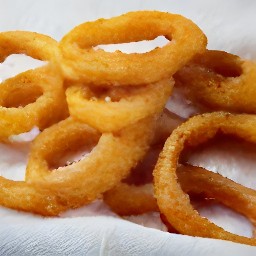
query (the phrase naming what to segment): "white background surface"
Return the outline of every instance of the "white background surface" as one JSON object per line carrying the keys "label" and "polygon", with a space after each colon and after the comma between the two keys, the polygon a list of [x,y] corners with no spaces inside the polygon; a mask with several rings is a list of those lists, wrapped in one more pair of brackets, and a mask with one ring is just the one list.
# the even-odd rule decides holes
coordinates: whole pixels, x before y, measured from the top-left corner
{"label": "white background surface", "polygon": [[171,12],[181,14],[191,19],[201,27],[206,34],[209,40],[209,48],[221,49],[245,56],[249,55],[256,59],[256,51],[255,47],[256,37],[255,14],[256,6],[256,1],[252,0],[186,0],[132,0],[126,1],[102,0],[22,0],[0,0],[0,8],[1,12],[0,21],[0,31],[21,29],[34,31],[48,34],[58,40],[73,27],[85,21],[92,20],[103,17],[110,17],[134,10],[158,10]]}
{"label": "white background surface", "polygon": [[[83,209],[77,212],[74,217],[45,219],[28,214],[20,213],[0,207],[0,255],[168,255],[256,255],[256,249],[251,247],[218,240],[195,238],[170,234],[153,229],[145,228],[132,223],[111,217],[98,216],[94,217],[84,217]],[[0,31],[15,30],[29,30],[47,34],[58,40],[73,27],[85,21],[92,20],[102,17],[111,17],[132,10],[146,10],[152,9],[182,14],[196,22],[205,32],[209,41],[209,49],[220,49],[239,54],[244,57],[256,59],[256,0],[214,0],[161,0],[136,0],[123,1],[97,0],[46,0],[42,1],[24,0],[0,0]],[[1,145],[0,152],[0,172],[24,170],[27,148],[7,148]],[[222,163],[222,167],[229,176],[228,166],[232,176],[245,166],[237,167],[239,152],[237,156],[228,161],[228,156],[217,158],[219,151],[216,153],[213,149],[203,153],[203,158],[192,159],[193,163],[208,164],[213,169],[216,162]],[[249,175],[253,175],[253,166],[255,166],[254,153],[249,160]],[[215,161],[205,162],[207,156],[214,154]]]}

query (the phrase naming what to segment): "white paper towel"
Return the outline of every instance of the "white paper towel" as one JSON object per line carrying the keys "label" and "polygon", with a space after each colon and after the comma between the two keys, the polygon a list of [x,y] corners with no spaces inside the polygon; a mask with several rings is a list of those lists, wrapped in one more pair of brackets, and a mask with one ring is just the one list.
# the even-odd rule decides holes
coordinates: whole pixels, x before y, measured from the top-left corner
{"label": "white paper towel", "polygon": [[[256,248],[229,242],[170,234],[156,229],[148,228],[118,218],[99,202],[95,202],[92,206],[65,213],[59,218],[44,218],[3,208],[0,208],[0,255],[142,255],[251,255],[256,255]],[[182,14],[196,22],[205,32],[209,41],[208,48],[226,50],[244,57],[256,59],[256,29],[254,25],[256,21],[256,2],[252,0],[241,1],[237,0],[216,1],[206,0],[161,1],[153,0],[131,0],[119,3],[109,0],[72,0],[47,0],[41,1],[26,0],[22,1],[16,0],[0,0],[0,31],[15,30],[29,30],[47,34],[55,38],[59,39],[73,27],[85,21],[92,20],[102,17],[110,17],[133,10],[146,10],[152,9]],[[220,172],[225,171],[225,175],[236,180],[243,181],[245,185],[256,188],[253,170],[255,163],[254,153],[245,148],[246,154],[234,150],[228,153],[224,145],[216,145],[198,152],[191,156],[190,161]],[[28,149],[28,143],[16,143],[15,146],[0,145],[0,175],[17,180],[23,179]],[[252,228],[242,217],[230,213],[225,217],[226,210],[217,205],[207,209],[200,209],[203,214],[223,226],[229,223],[226,228],[238,233],[246,235],[250,234]],[[143,221],[146,226],[162,228],[157,215]],[[7,69],[0,66],[0,78],[5,79],[12,71],[11,66]],[[135,222],[142,222],[139,218],[131,220]],[[128,50],[134,49],[134,46],[128,46]],[[243,173],[245,166],[247,171]]]}

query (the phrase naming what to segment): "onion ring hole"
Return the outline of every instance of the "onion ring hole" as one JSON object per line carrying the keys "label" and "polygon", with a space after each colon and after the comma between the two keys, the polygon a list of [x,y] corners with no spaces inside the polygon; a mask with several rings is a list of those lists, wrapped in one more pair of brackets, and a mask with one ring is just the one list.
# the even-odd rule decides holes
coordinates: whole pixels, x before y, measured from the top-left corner
{"label": "onion ring hole", "polygon": [[144,53],[149,52],[155,49],[156,48],[161,48],[168,44],[170,41],[164,36],[159,36],[152,40],[143,40],[135,42],[124,43],[116,44],[104,44],[93,47],[94,51],[100,49],[109,52],[121,51],[123,53],[128,53],[126,54],[133,53]]}
{"label": "onion ring hole", "polygon": [[42,61],[29,56],[25,54],[11,54],[1,63],[0,61],[0,82],[2,82],[7,79],[15,76],[19,74],[28,70],[37,68],[47,64],[49,62],[45,61]]}
{"label": "onion ring hole", "polygon": [[92,136],[88,137],[79,136],[72,140],[66,142],[63,148],[58,148],[58,150],[54,152],[55,157],[53,158],[48,158],[47,161],[50,170],[58,169],[63,168],[72,164],[78,162],[86,157],[88,157],[90,153],[97,144],[101,136],[91,135]]}

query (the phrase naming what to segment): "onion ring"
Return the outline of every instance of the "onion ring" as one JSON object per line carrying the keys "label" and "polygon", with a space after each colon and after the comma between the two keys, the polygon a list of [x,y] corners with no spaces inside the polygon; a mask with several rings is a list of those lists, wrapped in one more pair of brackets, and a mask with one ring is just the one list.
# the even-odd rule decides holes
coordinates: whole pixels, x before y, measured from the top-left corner
{"label": "onion ring", "polygon": [[34,70],[30,70],[22,73],[1,83],[0,100],[0,116],[1,120],[0,125],[0,139],[3,140],[7,138],[11,135],[26,132],[37,126],[42,129],[68,116],[68,112],[63,87],[63,79],[59,65],[61,55],[58,48],[58,43],[53,39],[47,36],[31,32],[17,31],[5,32],[0,33],[0,62],[4,61],[7,56],[14,53],[24,53],[34,58],[41,60],[48,61],[48,65]]}
{"label": "onion ring", "polygon": [[94,90],[88,86],[76,85],[67,88],[66,93],[70,115],[74,118],[91,126],[102,132],[114,132],[134,123],[143,118],[161,112],[165,104],[171,93],[173,85],[172,80],[168,79],[152,84],[139,87],[115,87],[108,89],[103,89],[99,90],[98,87]]}
{"label": "onion ring", "polygon": [[[207,39],[201,30],[191,21],[179,15],[154,11],[138,11],[129,13],[109,19],[100,19],[96,21],[84,23],[76,27],[72,30],[61,40],[60,45],[64,60],[63,69],[66,78],[71,80],[105,86],[130,85],[140,85],[154,83],[163,79],[169,78],[178,70],[188,62],[196,53],[200,53],[204,51],[207,43]],[[135,53],[131,54],[127,54],[117,51],[113,53],[109,53],[102,50],[94,50],[93,47],[102,44],[113,44],[155,39],[158,35],[163,35],[168,39],[172,41],[162,48],[157,48],[147,53],[139,54]]]}
{"label": "onion ring", "polygon": [[244,113],[256,113],[255,103],[256,87],[256,63],[248,60],[242,60],[237,56],[221,51],[208,50],[204,53],[197,56],[188,64],[176,73],[174,77],[176,81],[176,86],[184,88],[184,93],[186,97],[194,103],[205,106],[214,110],[221,110]]}
{"label": "onion ring", "polygon": [[173,227],[183,234],[195,236],[214,238],[252,245],[256,245],[256,240],[236,235],[226,231],[220,227],[212,223],[207,219],[201,217],[197,211],[193,209],[187,194],[183,192],[179,183],[176,172],[180,155],[185,146],[196,146],[206,141],[215,136],[218,131],[224,134],[234,135],[251,142],[256,143],[255,129],[253,128],[256,123],[256,116],[250,115],[233,115],[223,112],[217,112],[198,116],[196,116],[183,124],[176,129],[167,140],[158,160],[157,164],[154,170],[154,188],[155,194],[160,211],[166,218]]}
{"label": "onion ring", "polygon": [[45,66],[34,70],[27,71],[5,81],[1,84],[0,97],[0,120],[1,118],[0,127],[0,139],[3,140],[7,139],[11,135],[18,134],[30,131],[35,126],[43,129],[64,118],[68,115],[68,111],[64,91],[62,85],[62,76],[51,66]]}
{"label": "onion ring", "polygon": [[[102,193],[112,188],[128,175],[131,168],[135,166],[139,160],[143,157],[147,150],[152,137],[155,124],[155,117],[148,117],[147,119],[143,119],[132,125],[127,127],[115,134],[105,133],[101,135],[93,129],[82,123],[77,122],[69,118],[45,130],[33,141],[27,167],[26,176],[26,180],[30,183],[46,186],[52,190],[71,207],[77,207],[90,202],[100,197]],[[54,163],[53,155],[58,157],[70,149],[81,145],[88,143],[88,141],[99,139],[98,143],[90,153],[89,156],[77,162],[65,167],[51,170],[51,167]]]}
{"label": "onion ring", "polygon": [[39,60],[48,61],[55,64],[55,65],[59,65],[60,59],[61,59],[61,55],[59,50],[57,41],[48,36],[41,34],[33,32],[25,31],[10,31],[6,32],[0,32],[0,62],[3,62],[9,55],[14,54],[25,54],[31,57]]}

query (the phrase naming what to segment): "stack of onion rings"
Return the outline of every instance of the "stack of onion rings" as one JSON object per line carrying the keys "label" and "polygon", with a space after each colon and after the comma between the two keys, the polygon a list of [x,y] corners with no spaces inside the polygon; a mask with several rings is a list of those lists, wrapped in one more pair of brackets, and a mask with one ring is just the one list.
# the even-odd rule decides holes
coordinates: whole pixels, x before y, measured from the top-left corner
{"label": "stack of onion rings", "polygon": [[[195,117],[179,126],[168,138],[154,170],[154,185],[148,184],[142,186],[130,185],[128,176],[150,149],[157,151],[175,127],[183,121],[163,109],[172,91],[174,74],[176,86],[184,86],[190,99],[198,104],[202,104],[215,109],[254,113],[254,86],[249,84],[256,79],[255,64],[228,53],[217,51],[205,51],[207,40],[202,31],[191,21],[179,15],[152,11],[130,12],[117,17],[84,23],[71,30],[59,43],[47,36],[31,32],[17,31],[0,33],[0,61],[2,62],[12,53],[24,53],[34,58],[49,62],[46,66],[24,72],[2,83],[0,94],[0,140],[7,140],[10,135],[28,131],[34,126],[38,126],[42,131],[32,143],[26,170],[26,181],[12,181],[0,176],[0,204],[10,208],[32,212],[47,216],[54,216],[65,210],[82,206],[102,197],[107,204],[119,215],[141,214],[150,211],[160,211],[163,220],[170,229],[184,234],[228,240],[252,245],[256,245],[256,240],[231,234],[202,217],[194,210],[186,193],[202,194],[208,198],[213,198],[249,218],[252,223],[256,223],[255,202],[256,192],[199,167],[187,166],[179,166],[180,154],[186,146],[196,146],[215,136],[218,132],[234,135],[251,142],[256,143],[255,125],[256,117],[252,115],[234,115],[223,112],[213,113]],[[162,34],[170,41],[166,46],[141,54],[110,53],[92,48],[101,44],[122,43],[153,39]],[[68,153],[87,148],[81,160],[61,165],[60,160]],[[67,87],[65,96],[63,84]],[[71,114],[68,118],[68,107]]]}
{"label": "stack of onion rings", "polygon": [[[72,80],[67,83],[69,87],[66,92],[70,113],[72,117],[88,124],[102,132],[115,132],[143,118],[161,111],[171,93],[170,82],[171,75],[195,55],[204,51],[206,44],[206,38],[200,29],[190,21],[178,15],[149,11],[143,12],[133,12],[107,20],[100,20],[82,24],[72,30],[61,40],[60,45],[64,60],[62,67],[66,79]],[[100,44],[130,42],[146,39],[150,40],[162,34],[174,41],[163,47],[144,54],[126,54],[118,52],[112,53],[94,50],[92,47]],[[132,24],[136,24],[131,34],[124,33]],[[146,24],[151,27],[150,31],[141,28]],[[95,36],[94,31],[101,30],[102,34]],[[141,20],[141,26],[137,26],[136,20]],[[135,88],[130,87],[137,84]],[[130,67],[126,71],[125,67]]]}

